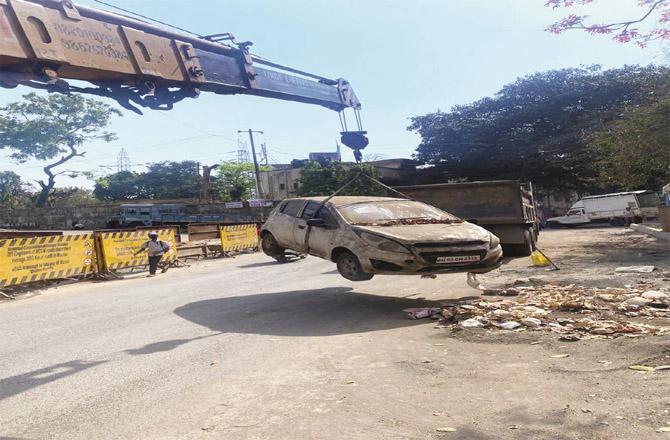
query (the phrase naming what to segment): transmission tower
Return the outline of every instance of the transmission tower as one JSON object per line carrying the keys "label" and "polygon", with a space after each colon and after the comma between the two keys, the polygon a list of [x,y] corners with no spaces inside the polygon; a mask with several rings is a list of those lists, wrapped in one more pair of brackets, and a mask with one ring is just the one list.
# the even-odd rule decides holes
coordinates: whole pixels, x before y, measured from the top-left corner
{"label": "transmission tower", "polygon": [[130,171],[130,160],[127,151],[123,148],[122,147],[117,156],[117,172],[126,172]]}
{"label": "transmission tower", "polygon": [[237,162],[240,163],[249,163],[251,162],[248,148],[248,144],[244,141],[240,139],[238,139]]}

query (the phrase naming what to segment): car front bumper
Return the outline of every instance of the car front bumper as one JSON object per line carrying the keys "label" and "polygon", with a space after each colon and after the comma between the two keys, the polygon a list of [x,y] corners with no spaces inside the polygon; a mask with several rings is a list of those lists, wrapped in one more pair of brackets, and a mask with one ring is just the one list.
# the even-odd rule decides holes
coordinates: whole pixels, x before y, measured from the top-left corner
{"label": "car front bumper", "polygon": [[477,263],[449,264],[439,264],[424,257],[425,254],[412,249],[412,254],[388,252],[376,250],[358,258],[365,272],[377,274],[400,274],[404,275],[413,274],[440,274],[469,272],[474,273],[486,273],[501,266],[503,253],[500,245],[499,245],[492,249],[479,247],[475,248],[452,249],[439,253],[445,256],[468,255],[479,254],[481,258]]}

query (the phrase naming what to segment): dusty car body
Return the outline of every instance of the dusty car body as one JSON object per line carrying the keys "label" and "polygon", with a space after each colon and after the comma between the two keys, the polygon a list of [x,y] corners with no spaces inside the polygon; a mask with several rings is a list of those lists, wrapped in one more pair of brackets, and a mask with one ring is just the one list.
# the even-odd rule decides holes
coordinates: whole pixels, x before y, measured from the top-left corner
{"label": "dusty car body", "polygon": [[340,196],[331,198],[324,204],[325,197],[286,199],[274,209],[261,229],[262,249],[268,255],[281,260],[286,249],[317,256],[335,262],[341,275],[348,279],[356,281],[371,279],[374,274],[435,274],[461,272],[483,273],[498,268],[502,255],[502,250],[497,237],[479,226],[464,221],[435,207],[420,202],[397,198]]}

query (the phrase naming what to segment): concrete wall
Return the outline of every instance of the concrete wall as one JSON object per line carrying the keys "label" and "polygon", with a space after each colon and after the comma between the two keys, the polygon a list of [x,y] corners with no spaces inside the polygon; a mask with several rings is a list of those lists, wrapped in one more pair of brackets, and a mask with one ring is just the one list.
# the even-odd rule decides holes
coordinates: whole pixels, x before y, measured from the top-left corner
{"label": "concrete wall", "polygon": [[86,229],[101,229],[105,227],[108,220],[118,215],[119,210],[117,204],[105,204],[103,205],[96,205],[72,207],[34,208],[4,209],[0,210],[0,227],[12,229],[72,229],[73,222],[79,222],[83,223]]}
{"label": "concrete wall", "polygon": [[[118,217],[120,203],[81,206],[41,208],[0,209],[0,228],[13,229],[43,229],[47,230],[72,229],[73,222],[81,222],[85,229],[105,229],[108,221]],[[224,215],[225,221],[234,222],[250,222],[263,221],[272,208],[250,208],[246,206],[239,209],[226,209],[223,203],[215,203],[213,204],[190,204],[187,209],[189,213],[211,214]]]}

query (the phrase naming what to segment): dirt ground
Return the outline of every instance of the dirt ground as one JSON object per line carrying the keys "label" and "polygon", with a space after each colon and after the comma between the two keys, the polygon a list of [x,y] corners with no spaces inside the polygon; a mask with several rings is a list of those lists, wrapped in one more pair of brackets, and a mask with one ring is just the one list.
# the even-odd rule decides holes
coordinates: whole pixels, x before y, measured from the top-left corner
{"label": "dirt ground", "polygon": [[[475,429],[443,435],[444,438],[481,439],[633,439],[670,438],[670,432],[659,432],[670,425],[670,370],[643,372],[628,369],[633,365],[657,366],[670,364],[670,336],[610,337],[569,342],[560,340],[556,334],[545,332],[452,328],[437,331],[442,337],[477,344],[477,351],[488,353],[500,367],[496,372],[497,379],[513,378],[506,385],[505,394],[511,397],[508,405],[504,396],[489,396],[487,404],[502,421],[499,434],[485,435]],[[559,271],[532,267],[528,258],[512,259],[499,270],[478,277],[484,286],[501,288],[518,285],[520,280],[530,280],[537,285],[548,283],[561,285],[570,284],[595,288],[622,287],[667,290],[670,285],[670,243],[622,228],[587,228],[544,231],[538,246],[560,267]],[[650,273],[615,273],[617,266],[655,265],[656,269]],[[670,319],[655,319],[659,325],[670,327]],[[477,375],[477,366],[468,375]],[[508,360],[501,363],[500,357]]]}

